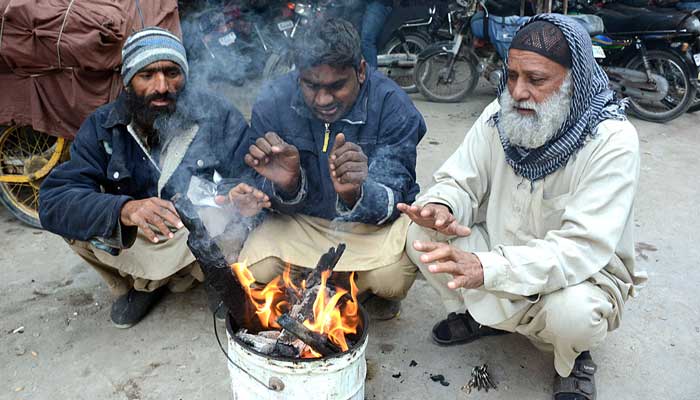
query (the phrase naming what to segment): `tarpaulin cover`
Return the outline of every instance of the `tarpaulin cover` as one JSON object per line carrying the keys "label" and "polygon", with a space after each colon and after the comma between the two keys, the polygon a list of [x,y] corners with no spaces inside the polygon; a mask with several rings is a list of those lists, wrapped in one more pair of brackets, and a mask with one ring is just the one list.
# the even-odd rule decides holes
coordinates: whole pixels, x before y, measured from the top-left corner
{"label": "tarpaulin cover", "polygon": [[121,48],[125,39],[133,32],[145,26],[160,26],[180,35],[177,0],[0,0],[0,121],[0,125],[12,124],[31,125],[34,129],[56,136],[72,138],[85,118],[98,107],[116,98],[122,86],[120,78]]}

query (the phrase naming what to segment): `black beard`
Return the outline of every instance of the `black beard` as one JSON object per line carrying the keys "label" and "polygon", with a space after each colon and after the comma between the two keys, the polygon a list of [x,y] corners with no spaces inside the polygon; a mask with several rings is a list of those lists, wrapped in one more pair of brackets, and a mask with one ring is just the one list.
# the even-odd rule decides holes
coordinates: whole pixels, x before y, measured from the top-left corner
{"label": "black beard", "polygon": [[[155,121],[163,117],[167,117],[173,114],[176,110],[176,103],[181,90],[175,93],[167,92],[162,94],[157,93],[146,96],[137,96],[131,87],[126,92],[126,105],[130,114],[137,124],[143,129],[152,131]],[[151,103],[154,100],[169,100],[170,104],[166,106],[152,106]]]}

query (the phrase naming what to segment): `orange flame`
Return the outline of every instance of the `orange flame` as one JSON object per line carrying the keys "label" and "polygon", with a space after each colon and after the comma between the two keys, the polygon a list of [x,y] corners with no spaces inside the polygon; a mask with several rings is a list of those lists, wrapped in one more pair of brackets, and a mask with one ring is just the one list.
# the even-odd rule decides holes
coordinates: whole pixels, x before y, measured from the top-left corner
{"label": "orange flame", "polygon": [[[357,328],[360,322],[357,295],[358,289],[355,283],[355,276],[353,272],[350,277],[350,299],[342,299],[349,291],[339,287],[335,287],[335,294],[329,298],[326,286],[332,271],[324,271],[322,275],[318,293],[313,304],[313,318],[306,319],[303,323],[307,328],[318,333],[327,335],[328,339],[346,352],[349,348],[346,335],[357,334]],[[302,280],[300,287],[296,286],[291,278],[291,268],[289,264],[281,277],[279,276],[262,288],[255,287],[255,279],[244,263],[235,263],[231,267],[243,286],[251,302],[255,306],[257,315],[264,329],[282,329],[276,322],[277,318],[289,310],[289,304],[286,299],[286,289],[300,297],[306,288],[306,282]],[[304,358],[318,358],[322,356],[307,347],[300,357]]]}

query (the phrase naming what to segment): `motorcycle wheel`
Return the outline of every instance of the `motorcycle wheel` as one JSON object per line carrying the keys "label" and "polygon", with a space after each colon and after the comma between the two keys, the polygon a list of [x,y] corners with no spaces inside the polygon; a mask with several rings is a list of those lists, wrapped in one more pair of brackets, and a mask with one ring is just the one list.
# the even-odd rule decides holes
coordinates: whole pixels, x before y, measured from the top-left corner
{"label": "motorcycle wheel", "polygon": [[688,108],[688,112],[691,113],[700,110],[700,91],[697,91],[697,88],[696,91],[696,95],[694,100],[690,107]]}
{"label": "motorcycle wheel", "polygon": [[262,76],[264,80],[270,80],[294,70],[294,64],[292,60],[290,55],[286,53],[271,53],[266,62],[264,67]]}
{"label": "motorcycle wheel", "polygon": [[467,95],[473,91],[477,84],[479,77],[476,66],[471,59],[461,52],[458,54],[450,71],[446,69],[453,54],[446,52],[440,52],[429,56],[417,62],[414,73],[416,85],[421,94],[431,101],[449,103],[458,102],[464,99]]}
{"label": "motorcycle wheel", "polygon": [[[392,38],[387,44],[381,54],[392,54],[408,52],[409,54],[417,56],[428,46],[428,42],[420,35],[408,33],[404,36],[407,49],[404,49],[403,45],[400,39],[396,37]],[[406,93],[414,93],[418,92],[415,81],[414,74],[414,68],[379,68],[382,72],[397,83]]]}
{"label": "motorcycle wheel", "polygon": [[[666,97],[660,101],[643,101],[630,98],[630,110],[632,114],[644,120],[661,123],[673,120],[687,111],[696,97],[696,88],[692,85],[689,77],[690,71],[685,61],[674,52],[662,49],[648,50],[648,60],[652,72],[662,76],[668,81],[669,91]],[[641,55],[637,55],[628,62],[626,67],[644,72],[644,65]]]}

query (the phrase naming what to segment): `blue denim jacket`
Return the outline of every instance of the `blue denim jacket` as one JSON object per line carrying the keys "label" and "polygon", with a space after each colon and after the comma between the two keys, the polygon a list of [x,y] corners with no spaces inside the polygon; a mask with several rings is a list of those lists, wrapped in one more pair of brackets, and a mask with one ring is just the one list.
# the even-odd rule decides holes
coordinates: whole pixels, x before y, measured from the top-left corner
{"label": "blue denim jacket", "polygon": [[[400,215],[395,205],[400,202],[411,203],[419,191],[415,173],[416,157],[416,146],[426,132],[425,122],[409,98],[395,83],[378,72],[372,71],[361,88],[357,100],[347,115],[329,126],[330,133],[326,152],[323,148],[326,127],[323,121],[315,117],[305,104],[298,83],[298,72],[293,72],[268,83],[259,96],[253,108],[249,144],[269,131],[275,132],[285,141],[297,147],[300,153],[302,176],[300,190],[290,199],[285,199],[277,194],[272,184],[260,176],[256,176],[257,186],[270,195],[273,203],[273,209],[286,214],[299,213],[331,220],[336,219],[380,225],[394,220]],[[344,133],[346,140],[360,145],[368,159],[369,174],[362,186],[361,197],[352,209],[348,208],[335,192],[329,173],[328,156],[337,133]]]}
{"label": "blue denim jacket", "polygon": [[[157,187],[159,174],[127,129],[131,117],[126,108],[124,93],[117,100],[99,108],[84,121],[71,147],[71,159],[53,169],[41,186],[39,196],[40,203],[39,210],[40,221],[45,229],[69,239],[86,240],[99,238],[113,247],[129,247],[136,238],[136,227],[122,228],[120,222],[121,207],[128,201],[158,196]],[[199,128],[182,161],[161,191],[161,197],[168,200],[177,192],[186,192],[191,176],[195,175],[212,182],[214,170],[224,177],[237,177],[246,167],[241,161],[247,148],[239,145],[245,142],[247,125],[241,114],[226,101],[210,94],[195,92],[178,100],[178,110],[183,110],[190,121],[196,122]]]}

